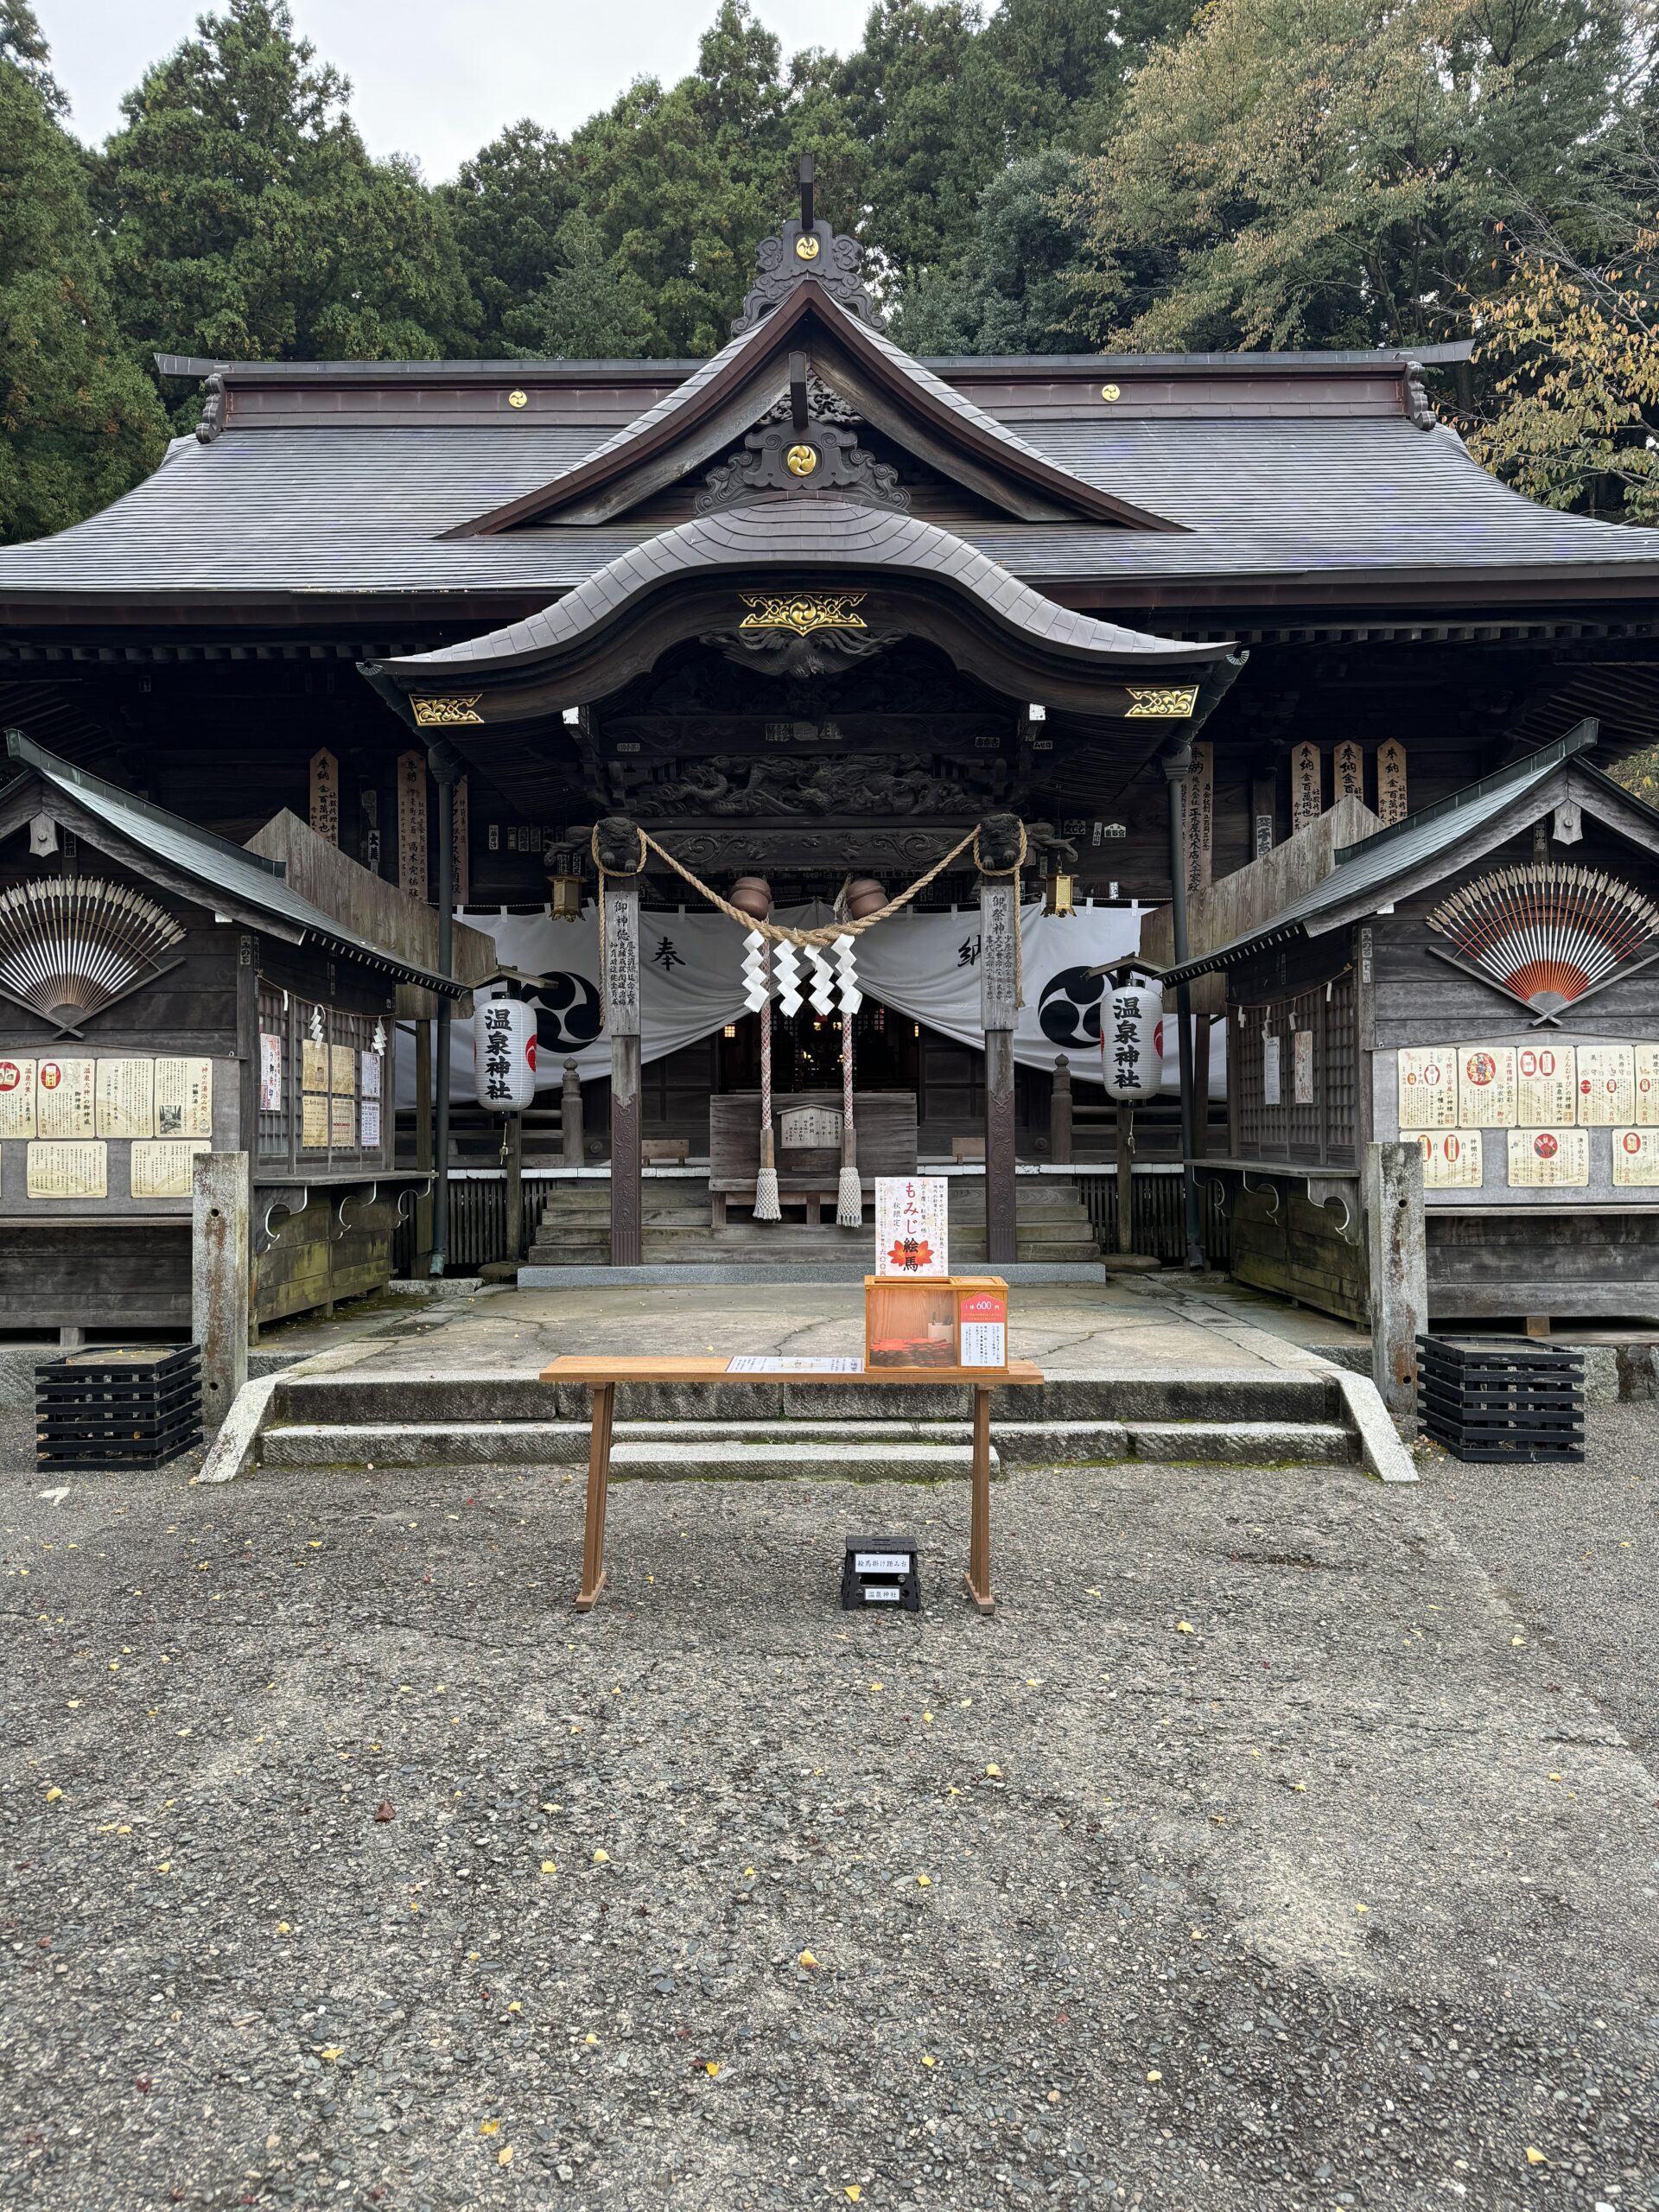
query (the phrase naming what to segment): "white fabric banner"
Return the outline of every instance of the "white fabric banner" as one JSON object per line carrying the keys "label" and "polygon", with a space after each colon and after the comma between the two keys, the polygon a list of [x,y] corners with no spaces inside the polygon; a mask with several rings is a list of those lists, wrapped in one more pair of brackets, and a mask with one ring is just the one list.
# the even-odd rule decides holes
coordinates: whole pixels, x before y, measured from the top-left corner
{"label": "white fabric banner", "polygon": [[[1033,902],[1022,912],[1024,997],[1014,1041],[1017,1062],[1049,1071],[1063,1051],[1077,1081],[1100,1083],[1099,1023],[1106,986],[1090,969],[1138,950],[1143,907],[1082,906],[1069,918],[1049,917]],[[609,1074],[610,1048],[601,1027],[597,914],[590,905],[579,922],[556,921],[547,913],[465,914],[467,925],[492,935],[503,965],[543,979],[527,995],[538,1009],[537,1086],[558,1086],[566,1060],[575,1058],[583,1081]],[[647,1063],[668,1055],[743,1017],[743,931],[715,911],[644,913],[640,925],[642,1054]],[[981,1047],[977,906],[931,912],[901,912],[856,939],[857,981],[864,995],[961,1044]],[[452,1096],[474,1097],[472,1024],[462,1020],[453,1029]],[[833,916],[822,904],[774,911],[778,921],[804,928],[827,925]],[[1179,1088],[1173,1020],[1166,1027],[1166,1089]],[[402,1103],[412,1101],[412,1052],[400,1053]],[[1211,1090],[1221,1073],[1223,1025],[1217,1025],[1211,1052]]]}

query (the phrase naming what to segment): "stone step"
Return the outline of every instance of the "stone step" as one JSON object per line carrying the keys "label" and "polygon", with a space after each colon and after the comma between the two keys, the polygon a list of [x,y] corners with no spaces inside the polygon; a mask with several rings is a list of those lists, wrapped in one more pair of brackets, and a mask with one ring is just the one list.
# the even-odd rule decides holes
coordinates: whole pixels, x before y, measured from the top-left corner
{"label": "stone step", "polygon": [[[824,1425],[803,1422],[618,1422],[613,1439],[612,1469],[617,1478],[671,1479],[715,1473],[745,1478],[779,1477],[868,1480],[931,1478],[966,1474],[971,1466],[971,1427],[965,1422],[860,1421]],[[1327,1421],[998,1422],[991,1465],[1084,1465],[1123,1461],[1246,1465],[1349,1463],[1357,1455],[1352,1431]],[[584,1421],[529,1421],[500,1422],[288,1423],[268,1428],[259,1440],[259,1465],[288,1470],[350,1467],[368,1470],[490,1465],[578,1467],[587,1461],[589,1431]]]}
{"label": "stone step", "polygon": [[[1280,1425],[1341,1422],[1344,1413],[1336,1377],[1282,1371],[1248,1374],[1224,1370],[1206,1375],[1070,1375],[1008,1390],[993,1402],[996,1431],[1025,1423],[1266,1422]],[[338,1373],[276,1377],[269,1418],[274,1424],[399,1426],[407,1423],[451,1426],[557,1422],[587,1424],[592,1392],[579,1383],[543,1384],[534,1372],[380,1372],[366,1367]],[[767,1380],[690,1383],[623,1382],[617,1392],[618,1422],[782,1423],[822,1427],[843,1423],[966,1421],[970,1411],[969,1386],[957,1383],[789,1382]]]}

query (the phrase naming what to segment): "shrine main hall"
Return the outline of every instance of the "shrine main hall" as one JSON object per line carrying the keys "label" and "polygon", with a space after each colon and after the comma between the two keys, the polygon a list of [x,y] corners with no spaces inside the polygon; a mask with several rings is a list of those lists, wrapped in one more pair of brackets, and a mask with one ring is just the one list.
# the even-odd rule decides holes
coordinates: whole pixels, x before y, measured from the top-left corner
{"label": "shrine main hall", "polygon": [[[112,791],[201,836],[240,849],[285,815],[349,863],[363,937],[361,878],[456,918],[399,985],[397,1122],[321,1115],[313,1169],[341,1187],[452,1167],[440,1253],[455,1273],[483,1261],[634,1265],[758,1253],[862,1261],[835,1198],[848,1106],[864,1175],[935,1164],[951,1174],[964,1260],[1090,1266],[1112,1240],[1114,1117],[1103,1102],[1100,1013],[1109,970],[1136,959],[1168,976],[1163,1092],[1141,1109],[1136,1235],[1166,1260],[1190,1256],[1192,1190],[1212,1259],[1271,1170],[1341,1230],[1340,1184],[1384,1122],[1356,1058],[1390,1047],[1376,1026],[1342,1047],[1336,1013],[1361,939],[1303,973],[1287,924],[1249,1001],[1228,990],[1230,947],[1346,868],[1368,839],[1426,836],[1544,763],[1555,831],[1580,807],[1589,842],[1544,849],[1518,813],[1503,820],[1526,864],[1596,859],[1645,897],[1647,811],[1606,796],[1606,772],[1659,735],[1659,540],[1529,503],[1479,468],[1439,406],[1467,351],[915,359],[887,337],[855,243],[819,217],[806,181],[800,208],[768,239],[728,343],[709,360],[159,361],[174,395],[200,385],[201,419],[132,493],[58,536],[0,550],[0,715],[68,791]],[[456,986],[498,985],[534,1015],[537,1090],[515,1137],[524,1216],[504,1246],[500,1122],[476,1104],[467,1003],[442,1033],[414,988],[444,944]],[[743,967],[749,917],[823,934],[875,912],[844,990],[828,950],[759,1007]],[[1268,1128],[1240,1055],[1275,992],[1306,1035],[1306,1127]],[[291,1195],[312,1141],[297,1099],[270,1149]],[[400,1272],[428,1266],[430,1196],[397,1224]],[[37,1051],[58,1034],[10,997],[4,1051]],[[1355,1306],[1338,1259],[1306,1265],[1336,1312]],[[754,1217],[767,1150],[786,1192],[782,1221]],[[0,883],[67,865],[6,849]],[[27,1222],[32,1202],[17,1179],[0,1182],[0,1212]],[[1458,1032],[1507,1031],[1496,997]],[[1586,1189],[1611,1203],[1592,1128]],[[1511,1203],[1489,1141],[1486,1197]]]}

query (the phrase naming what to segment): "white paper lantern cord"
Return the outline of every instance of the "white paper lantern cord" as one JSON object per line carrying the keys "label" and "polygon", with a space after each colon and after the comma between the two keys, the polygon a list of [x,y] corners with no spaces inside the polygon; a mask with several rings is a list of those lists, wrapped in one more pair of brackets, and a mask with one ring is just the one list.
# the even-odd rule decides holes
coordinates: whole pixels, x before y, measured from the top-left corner
{"label": "white paper lantern cord", "polygon": [[771,994],[766,955],[766,940],[759,931],[750,931],[745,940],[745,956],[741,968],[745,1003],[749,1011],[759,1012],[768,1003]]}
{"label": "white paper lantern cord", "polygon": [[774,944],[772,960],[780,1010],[791,1018],[799,1011],[803,1002],[799,984],[799,956],[795,947],[786,944]]}
{"label": "white paper lantern cord", "polygon": [[831,970],[823,954],[814,947],[808,948],[807,956],[811,973],[809,994],[813,1008],[822,1017],[828,1017],[835,1008],[835,980]]}

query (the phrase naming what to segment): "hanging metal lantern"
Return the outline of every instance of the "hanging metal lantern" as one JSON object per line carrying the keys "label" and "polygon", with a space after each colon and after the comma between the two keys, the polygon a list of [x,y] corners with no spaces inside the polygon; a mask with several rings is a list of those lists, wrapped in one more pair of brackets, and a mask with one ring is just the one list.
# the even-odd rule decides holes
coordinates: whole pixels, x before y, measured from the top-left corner
{"label": "hanging metal lantern", "polygon": [[1051,867],[1043,878],[1045,914],[1052,917],[1066,918],[1073,916],[1076,878],[1056,865]]}
{"label": "hanging metal lantern", "polygon": [[503,996],[475,999],[474,1026],[475,1096],[480,1105],[490,1112],[521,1112],[534,1103],[536,1090],[537,1021],[535,1010],[521,1000]]}
{"label": "hanging metal lantern", "polygon": [[582,879],[579,857],[571,848],[556,848],[544,857],[549,880],[551,918],[573,922],[581,920],[582,907]]}
{"label": "hanging metal lantern", "polygon": [[1109,995],[1102,1024],[1103,1077],[1107,1095],[1120,1103],[1134,1103],[1157,1096],[1162,1086],[1163,1036],[1163,997],[1160,985],[1135,978],[1116,986]]}

